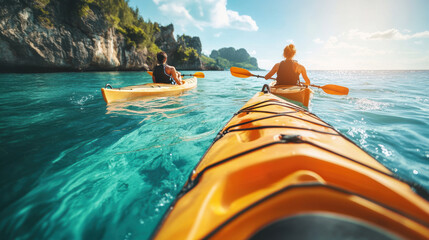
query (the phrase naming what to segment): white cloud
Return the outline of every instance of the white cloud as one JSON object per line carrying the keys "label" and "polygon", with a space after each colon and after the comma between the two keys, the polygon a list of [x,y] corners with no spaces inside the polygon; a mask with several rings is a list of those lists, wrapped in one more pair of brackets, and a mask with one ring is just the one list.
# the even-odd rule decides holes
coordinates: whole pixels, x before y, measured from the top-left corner
{"label": "white cloud", "polygon": [[249,55],[253,55],[252,56],[256,55],[256,50],[251,50],[249,53]]}
{"label": "white cloud", "polygon": [[322,44],[325,42],[323,41],[319,38],[317,38],[313,40],[314,43],[318,44]]}
{"label": "white cloud", "polygon": [[331,36],[327,41],[327,46],[333,46],[338,43],[338,38],[334,36]]}
{"label": "white cloud", "polygon": [[[405,40],[425,38],[429,38],[429,31],[425,31],[412,34],[408,34],[402,33],[398,30],[393,28],[384,31],[370,32],[365,32],[354,29],[348,31],[340,34],[336,36],[331,36],[326,40],[322,40],[317,38],[312,41],[319,44],[324,42],[324,48],[330,51],[327,53],[342,53],[347,54],[351,56],[373,56],[384,55],[392,53],[392,50],[387,49],[382,49],[373,47],[371,48],[367,41],[373,40],[371,41],[396,40]],[[414,43],[418,44],[420,41],[415,40]]]}
{"label": "white cloud", "polygon": [[215,34],[214,33],[214,37],[218,38],[223,34],[220,32]]}
{"label": "white cloud", "polygon": [[418,38],[429,38],[429,31],[425,31],[412,34],[405,34],[400,32],[399,30],[393,28],[383,31],[379,31],[370,33],[368,32],[363,32],[356,29],[352,30],[350,30],[347,34],[348,38],[351,39],[372,40],[406,40]]}
{"label": "white cloud", "polygon": [[341,50],[342,52],[346,52],[352,56],[374,56],[382,54],[386,54],[386,52],[384,51],[371,49],[369,48],[354,44],[351,44],[347,42],[338,40],[339,39],[335,37],[331,37],[326,43],[324,47],[327,49],[334,50]]}
{"label": "white cloud", "polygon": [[368,34],[367,39],[373,39],[373,40],[377,39],[381,40],[386,39],[404,39],[405,37],[404,35],[400,33],[397,29],[391,29],[380,32],[376,32]]}
{"label": "white cloud", "polygon": [[205,27],[210,27],[218,29],[225,28],[236,29],[244,31],[257,31],[258,27],[255,21],[249,15],[240,15],[239,12],[227,9],[227,0],[187,0],[183,1],[169,0],[152,0],[158,7],[162,14],[172,19],[173,23],[177,23],[183,27],[187,25],[192,25],[202,29]]}
{"label": "white cloud", "polygon": [[203,26],[197,21],[196,21],[185,7],[179,4],[175,3],[164,3],[159,6],[159,10],[164,14],[168,15],[177,20],[173,23],[180,25],[184,28],[187,24],[191,23],[195,26],[201,30],[202,30]]}
{"label": "white cloud", "polygon": [[312,41],[319,44],[324,47],[317,48],[315,54],[305,59],[305,66],[309,69],[429,69],[427,48],[426,43],[429,37],[429,31],[414,32],[410,32],[406,30],[398,30],[393,28],[381,31],[367,32],[355,29],[348,31],[323,39],[316,38]]}

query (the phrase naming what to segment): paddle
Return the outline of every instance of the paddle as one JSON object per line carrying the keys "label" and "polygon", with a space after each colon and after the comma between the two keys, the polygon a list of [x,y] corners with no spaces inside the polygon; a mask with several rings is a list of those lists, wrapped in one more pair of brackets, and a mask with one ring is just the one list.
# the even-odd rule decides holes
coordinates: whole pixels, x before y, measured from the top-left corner
{"label": "paddle", "polygon": [[[197,72],[193,74],[184,74],[180,76],[191,76],[199,78],[203,78],[205,77],[204,73],[200,72]],[[153,76],[153,72],[151,71],[147,71],[148,74],[152,76]]]}
{"label": "paddle", "polygon": [[[231,67],[230,70],[231,74],[236,77],[245,78],[247,78],[252,76],[260,78],[264,78],[264,76],[256,75],[253,74],[249,71],[245,69],[236,67]],[[277,80],[274,78],[269,78],[275,80]]]}
{"label": "paddle", "polygon": [[310,86],[320,88],[326,93],[334,95],[346,95],[349,93],[349,89],[346,87],[341,86],[332,84],[328,84],[328,85],[321,86],[310,84]]}
{"label": "paddle", "polygon": [[[349,93],[349,89],[345,87],[337,85],[331,84],[320,86],[312,84],[310,84],[310,86],[320,88],[325,92],[329,94],[336,95],[346,95]],[[247,70],[242,68],[234,67],[230,67],[230,71],[233,76],[243,78],[247,78],[252,76],[260,78],[264,78],[264,76],[257,75],[253,74]],[[277,80],[274,78],[269,78],[275,80]]]}

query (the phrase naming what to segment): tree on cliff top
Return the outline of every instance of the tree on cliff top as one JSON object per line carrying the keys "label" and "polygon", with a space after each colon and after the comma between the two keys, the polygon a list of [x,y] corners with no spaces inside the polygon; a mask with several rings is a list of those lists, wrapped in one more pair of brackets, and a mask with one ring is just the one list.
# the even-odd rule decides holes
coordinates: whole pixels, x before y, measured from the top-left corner
{"label": "tree on cliff top", "polygon": [[149,51],[154,54],[160,50],[155,44],[154,34],[160,31],[158,23],[147,22],[140,16],[138,8],[134,9],[128,6],[128,1],[122,0],[78,0],[83,8],[92,4],[102,8],[106,18],[113,27],[114,27],[127,38],[127,43],[129,46],[140,47],[147,47]]}

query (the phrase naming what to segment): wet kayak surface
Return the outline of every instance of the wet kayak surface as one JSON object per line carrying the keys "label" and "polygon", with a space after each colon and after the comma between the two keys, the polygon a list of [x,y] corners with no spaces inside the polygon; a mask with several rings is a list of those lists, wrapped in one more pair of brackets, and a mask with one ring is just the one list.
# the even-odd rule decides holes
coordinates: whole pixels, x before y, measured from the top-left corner
{"label": "wet kayak surface", "polygon": [[[0,74],[0,157],[1,161],[0,234],[8,239],[14,238],[29,239],[39,238],[110,239],[146,239],[152,231],[186,180],[190,172],[210,145],[214,137],[237,110],[268,81],[254,78],[242,79],[233,77],[229,72],[204,72],[206,77],[198,80],[198,87],[178,96],[166,97],[106,105],[99,90],[108,83],[116,88],[152,82],[150,76],[145,73],[133,72],[96,72],[91,73],[13,74]],[[311,111],[343,133],[392,171],[404,178],[419,183],[429,190],[429,110],[429,71],[307,71],[312,83],[319,85],[336,84],[350,88],[349,96],[333,96],[316,89],[310,107]],[[266,72],[255,72],[262,76]]]}

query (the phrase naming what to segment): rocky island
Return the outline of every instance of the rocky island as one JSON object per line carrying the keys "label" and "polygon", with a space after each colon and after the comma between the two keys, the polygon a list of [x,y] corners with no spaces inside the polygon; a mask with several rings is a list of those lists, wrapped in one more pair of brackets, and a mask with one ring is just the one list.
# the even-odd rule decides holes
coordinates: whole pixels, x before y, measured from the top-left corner
{"label": "rocky island", "polygon": [[169,56],[169,63],[181,70],[221,70],[228,69],[231,65],[258,69],[256,58],[251,58],[245,49],[226,48],[214,51],[207,57],[202,52],[202,45],[199,37],[193,37],[185,35],[174,37],[174,25],[162,26],[155,22],[145,21],[139,14],[139,10],[129,7],[127,1],[121,0],[9,0],[0,10],[0,72],[43,72],[66,71],[133,71],[150,70],[155,63],[155,54],[163,49]]}

